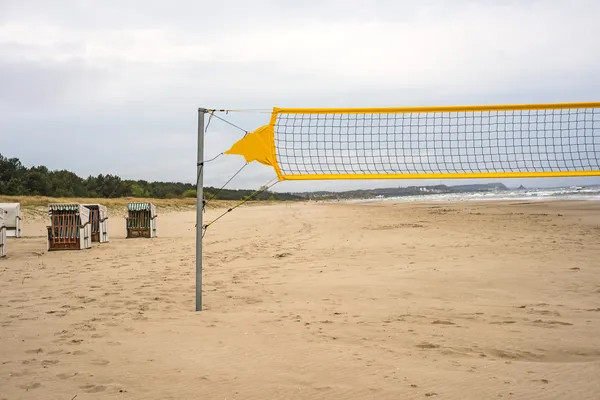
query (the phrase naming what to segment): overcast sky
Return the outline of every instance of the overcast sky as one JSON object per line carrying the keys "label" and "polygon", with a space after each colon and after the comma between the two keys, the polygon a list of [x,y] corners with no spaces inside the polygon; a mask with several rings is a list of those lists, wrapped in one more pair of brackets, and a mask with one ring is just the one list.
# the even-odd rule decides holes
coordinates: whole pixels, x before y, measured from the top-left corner
{"label": "overcast sky", "polygon": [[[600,1],[594,0],[478,0],[403,1],[399,0],[206,1],[190,0],[96,0],[67,1],[0,0],[0,154],[20,158],[25,165],[45,165],[52,169],[68,169],[82,176],[110,173],[133,179],[195,181],[197,108],[266,109],[277,107],[393,106],[576,101],[600,101]],[[425,181],[313,181],[279,183],[277,190],[294,191],[408,185]],[[213,120],[206,136],[206,158],[220,153],[242,136],[242,132]],[[245,162],[241,156],[223,156],[206,167],[205,184],[215,186],[222,184]],[[272,168],[252,164],[230,184],[234,188],[256,188],[275,176]],[[223,116],[250,131],[269,122],[268,113],[248,113]],[[598,179],[502,181],[508,185],[562,185],[600,183]],[[426,181],[430,184],[463,182]]]}

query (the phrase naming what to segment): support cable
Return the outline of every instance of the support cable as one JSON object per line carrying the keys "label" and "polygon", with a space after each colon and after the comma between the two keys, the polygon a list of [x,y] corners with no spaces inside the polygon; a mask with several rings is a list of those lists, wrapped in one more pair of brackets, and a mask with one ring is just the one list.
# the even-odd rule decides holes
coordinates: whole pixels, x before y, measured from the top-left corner
{"label": "support cable", "polygon": [[249,163],[245,163],[227,182],[212,195],[209,199],[204,202],[204,207],[211,201],[231,182]]}
{"label": "support cable", "polygon": [[217,221],[230,212],[239,207],[254,197],[258,195],[263,192],[268,191],[272,187],[279,182],[277,178],[273,178],[273,179],[254,192],[239,203],[234,206],[230,208],[226,211],[210,222],[203,226],[204,231],[203,238],[205,234],[209,226],[210,226]]}
{"label": "support cable", "polygon": [[215,111],[213,111],[215,110],[211,111],[206,125],[205,127],[204,134],[206,134],[208,130],[208,128],[209,126]]}
{"label": "support cable", "polygon": [[211,117],[214,117],[240,130],[245,133],[244,137],[249,133],[248,131],[233,123],[219,116],[214,114],[214,110],[211,114]]}
{"label": "support cable", "polygon": [[272,109],[207,109],[207,112],[218,112],[225,113],[226,115],[231,112],[232,113],[249,113],[268,114],[272,114]]}
{"label": "support cable", "polygon": [[222,152],[220,153],[214,157],[201,163],[197,164],[200,168],[198,172],[196,182],[198,182],[200,177],[200,175],[202,172],[205,164],[207,163],[215,160],[221,156],[224,155],[224,152]]}

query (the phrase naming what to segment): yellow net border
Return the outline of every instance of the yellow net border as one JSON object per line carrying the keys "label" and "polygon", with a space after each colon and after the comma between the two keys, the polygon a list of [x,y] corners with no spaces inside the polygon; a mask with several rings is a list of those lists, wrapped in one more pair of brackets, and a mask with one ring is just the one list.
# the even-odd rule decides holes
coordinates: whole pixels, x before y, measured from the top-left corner
{"label": "yellow net border", "polygon": [[365,108],[273,108],[269,124],[261,127],[236,143],[225,154],[240,154],[249,162],[256,161],[274,168],[279,180],[374,179],[518,178],[595,176],[600,175],[600,102],[565,103]]}

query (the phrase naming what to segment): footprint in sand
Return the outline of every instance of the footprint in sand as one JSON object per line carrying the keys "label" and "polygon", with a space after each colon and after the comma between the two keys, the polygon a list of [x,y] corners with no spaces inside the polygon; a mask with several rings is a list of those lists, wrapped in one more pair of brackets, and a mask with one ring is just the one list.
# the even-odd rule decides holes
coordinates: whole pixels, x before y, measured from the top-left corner
{"label": "footprint in sand", "polygon": [[436,320],[432,322],[432,324],[439,325],[454,325],[456,324],[450,321],[442,320]]}
{"label": "footprint in sand", "polygon": [[137,312],[139,313],[135,314],[132,316],[132,320],[141,321],[149,320],[148,319],[148,317],[144,316],[143,312]]}
{"label": "footprint in sand", "polygon": [[21,303],[26,302],[29,300],[27,299],[12,299],[7,302],[9,303]]}
{"label": "footprint in sand", "polygon": [[83,392],[90,393],[97,393],[102,392],[107,389],[106,386],[100,385],[96,385],[91,384],[82,386],[79,387],[85,391]]}
{"label": "footprint in sand", "polygon": [[538,380],[532,380],[532,382],[538,382],[546,384],[547,384],[550,382],[546,379],[542,379]]}
{"label": "footprint in sand", "polygon": [[29,370],[25,369],[20,372],[13,372],[9,373],[9,376],[12,377],[20,377],[25,376],[31,374]]}
{"label": "footprint in sand", "polygon": [[59,332],[56,332],[55,335],[57,336],[61,336],[63,338],[69,338],[74,336],[74,334],[69,332],[68,330],[63,330]]}
{"label": "footprint in sand", "polygon": [[41,384],[37,382],[32,382],[32,383],[20,385],[16,386],[26,391],[34,389],[41,387]]}
{"label": "footprint in sand", "polygon": [[79,325],[74,329],[78,330],[83,331],[95,331],[96,329],[95,325],[87,323],[84,323]]}
{"label": "footprint in sand", "polygon": [[59,363],[59,361],[57,360],[43,360],[41,364],[42,366],[46,366],[55,365]]}
{"label": "footprint in sand", "polygon": [[85,304],[93,302],[97,301],[96,300],[95,298],[83,296],[77,296],[78,301]]}
{"label": "footprint in sand", "polygon": [[33,349],[25,351],[26,354],[38,354],[43,352],[43,349],[41,348],[37,348],[39,349]]}
{"label": "footprint in sand", "polygon": [[547,327],[552,327],[558,325],[566,326],[570,326],[574,324],[566,322],[551,320],[536,320],[532,322],[534,324]]}
{"label": "footprint in sand", "polygon": [[441,346],[427,342],[423,342],[415,346],[422,349],[433,349],[438,348]]}
{"label": "footprint in sand", "polygon": [[93,360],[91,363],[95,365],[102,366],[108,365],[110,362],[108,360],[100,359],[96,359],[98,360]]}
{"label": "footprint in sand", "polygon": [[63,379],[63,380],[71,378],[77,375],[77,373],[71,373],[69,374],[65,373],[61,373],[56,375],[59,379]]}
{"label": "footprint in sand", "polygon": [[49,311],[47,311],[46,314],[52,314],[59,317],[63,317],[67,315],[67,311],[51,310]]}
{"label": "footprint in sand", "polygon": [[502,359],[517,360],[539,360],[543,358],[543,353],[538,353],[530,352],[526,351],[512,350],[511,351],[498,349],[491,349],[488,351],[488,355]]}
{"label": "footprint in sand", "polygon": [[556,311],[550,310],[537,310],[533,309],[529,311],[528,310],[528,314],[532,314],[545,315],[549,316],[560,317],[560,313]]}

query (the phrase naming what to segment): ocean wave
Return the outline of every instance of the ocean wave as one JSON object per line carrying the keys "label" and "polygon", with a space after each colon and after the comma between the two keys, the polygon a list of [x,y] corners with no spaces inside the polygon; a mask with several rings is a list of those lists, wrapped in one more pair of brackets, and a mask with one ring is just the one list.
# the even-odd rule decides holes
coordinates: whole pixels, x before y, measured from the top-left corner
{"label": "ocean wave", "polygon": [[474,201],[493,200],[497,201],[516,200],[522,201],[549,200],[600,200],[600,188],[545,188],[543,189],[519,190],[498,191],[490,192],[476,192],[433,194],[428,194],[408,196],[402,196],[362,199],[356,199],[338,200],[345,202],[355,203],[392,201],[397,202],[436,201]]}

